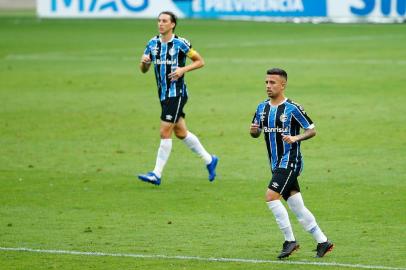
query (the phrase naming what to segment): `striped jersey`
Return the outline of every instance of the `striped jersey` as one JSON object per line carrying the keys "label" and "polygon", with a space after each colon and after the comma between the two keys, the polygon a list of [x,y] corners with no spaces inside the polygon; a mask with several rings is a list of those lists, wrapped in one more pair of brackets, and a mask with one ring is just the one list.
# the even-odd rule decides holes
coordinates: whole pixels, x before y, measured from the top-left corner
{"label": "striped jersey", "polygon": [[161,101],[162,101],[170,97],[187,96],[187,88],[184,79],[184,75],[176,81],[173,81],[167,76],[178,67],[184,67],[186,62],[186,57],[193,55],[193,50],[190,42],[183,38],[174,35],[170,41],[166,43],[161,41],[160,36],[159,35],[152,38],[145,47],[144,55],[148,55],[154,64],[155,77],[156,79],[158,90],[158,95]]}
{"label": "striped jersey", "polygon": [[257,123],[264,133],[265,142],[267,147],[269,160],[272,171],[276,168],[289,168],[294,170],[295,172],[300,173],[303,168],[303,161],[300,149],[300,142],[297,142],[290,144],[282,140],[282,134],[286,135],[295,136],[300,133],[300,128],[307,129],[311,129],[315,127],[312,121],[304,110],[302,106],[288,99],[276,106],[271,105],[270,101],[268,98],[267,100],[259,104],[255,113],[252,123]]}

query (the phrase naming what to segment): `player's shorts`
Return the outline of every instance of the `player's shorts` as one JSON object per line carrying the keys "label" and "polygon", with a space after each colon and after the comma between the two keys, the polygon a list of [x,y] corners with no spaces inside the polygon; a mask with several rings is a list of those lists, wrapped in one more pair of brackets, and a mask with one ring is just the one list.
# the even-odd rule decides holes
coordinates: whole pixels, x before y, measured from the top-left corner
{"label": "player's shorts", "polygon": [[296,172],[290,169],[278,168],[274,169],[274,170],[272,174],[272,178],[268,186],[268,188],[282,195],[285,200],[287,200],[290,196],[290,192],[293,190],[300,192],[300,189],[299,184],[297,179],[298,175]]}
{"label": "player's shorts", "polygon": [[161,110],[162,108],[161,116],[161,120],[167,122],[174,123],[178,122],[179,118],[181,117],[185,118],[185,113],[183,112],[183,108],[187,101],[187,96],[180,96],[176,97],[171,97],[161,101]]}

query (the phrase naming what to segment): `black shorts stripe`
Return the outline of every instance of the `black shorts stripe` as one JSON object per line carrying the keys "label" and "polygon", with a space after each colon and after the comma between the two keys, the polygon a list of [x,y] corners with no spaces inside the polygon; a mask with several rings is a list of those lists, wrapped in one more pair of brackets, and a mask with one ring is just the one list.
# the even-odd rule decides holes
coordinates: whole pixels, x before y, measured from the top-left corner
{"label": "black shorts stripe", "polygon": [[293,171],[290,171],[285,183],[282,188],[280,192],[280,194],[282,194],[287,184],[288,183]]}

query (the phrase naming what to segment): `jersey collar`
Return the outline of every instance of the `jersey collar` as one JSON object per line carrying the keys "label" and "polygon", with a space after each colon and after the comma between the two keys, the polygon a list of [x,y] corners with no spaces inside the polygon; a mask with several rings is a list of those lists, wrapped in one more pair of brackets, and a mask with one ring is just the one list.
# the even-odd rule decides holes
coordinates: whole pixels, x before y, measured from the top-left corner
{"label": "jersey collar", "polygon": [[172,41],[173,41],[175,34],[172,34],[172,35],[171,39],[167,42],[163,42],[162,39],[161,35],[159,35],[159,39],[161,43],[168,43]]}
{"label": "jersey collar", "polygon": [[272,104],[270,98],[268,102],[271,107],[277,107],[281,105],[287,101],[288,99],[289,98],[285,98],[283,101],[276,105],[274,105]]}

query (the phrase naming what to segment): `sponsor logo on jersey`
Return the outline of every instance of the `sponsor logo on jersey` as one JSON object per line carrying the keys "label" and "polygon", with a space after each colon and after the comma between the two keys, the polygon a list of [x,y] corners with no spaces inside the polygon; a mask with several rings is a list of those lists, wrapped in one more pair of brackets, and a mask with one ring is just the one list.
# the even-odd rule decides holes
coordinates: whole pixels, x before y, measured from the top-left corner
{"label": "sponsor logo on jersey", "polygon": [[154,64],[159,65],[177,65],[177,60],[175,59],[171,60],[167,59],[166,60],[156,59],[155,61],[154,59]]}
{"label": "sponsor logo on jersey", "polygon": [[287,133],[289,131],[288,127],[283,128],[277,127],[272,128],[268,127],[264,127],[264,129],[263,129],[265,133]]}

